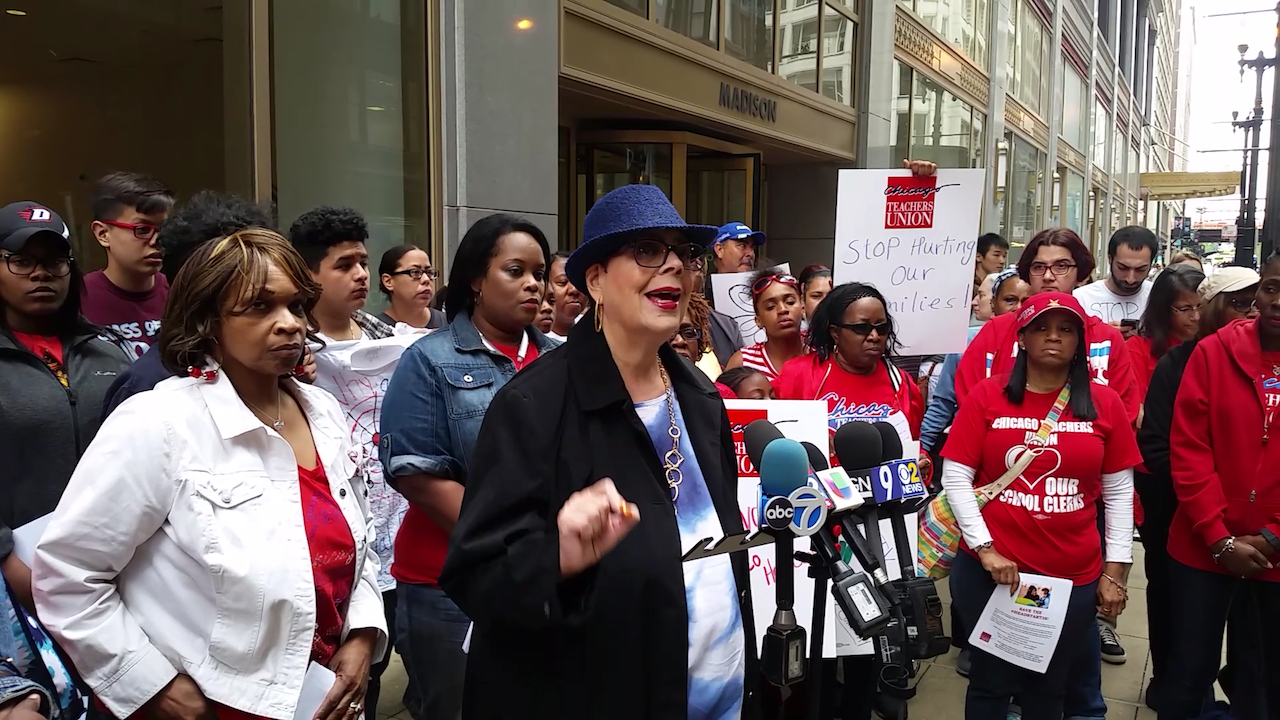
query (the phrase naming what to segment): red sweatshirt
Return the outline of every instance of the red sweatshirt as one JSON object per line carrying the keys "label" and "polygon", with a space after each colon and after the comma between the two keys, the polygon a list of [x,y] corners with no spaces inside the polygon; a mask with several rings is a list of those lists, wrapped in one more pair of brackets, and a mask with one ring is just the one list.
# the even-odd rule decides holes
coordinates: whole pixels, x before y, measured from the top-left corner
{"label": "red sweatshirt", "polygon": [[[955,380],[956,401],[960,404],[977,383],[988,377],[1004,375],[1012,371],[1018,350],[1018,340],[1015,325],[1017,313],[1007,313],[989,320],[964,352],[957,369]],[[1089,360],[1094,381],[1110,387],[1120,395],[1131,423],[1135,422],[1143,398],[1139,395],[1125,341],[1120,331],[1095,316],[1088,316],[1085,333],[1089,346]]]}
{"label": "red sweatshirt", "polygon": [[911,436],[905,440],[918,440],[924,409],[924,402],[916,383],[889,361],[878,363],[873,372],[866,375],[857,375],[844,371],[833,358],[821,363],[815,355],[803,355],[786,362],[773,384],[776,398],[790,400],[825,400],[828,404],[829,431],[833,434],[842,424],[857,420],[873,423],[879,421],[893,421],[898,415],[902,415]]}
{"label": "red sweatshirt", "polygon": [[[1255,320],[1238,320],[1198,344],[1190,359],[1177,394],[1170,438],[1172,477],[1179,504],[1169,532],[1169,555],[1192,568],[1225,573],[1225,569],[1212,561],[1211,544],[1232,535],[1257,535],[1264,526],[1280,536],[1280,432],[1273,444],[1269,439],[1272,417],[1280,402],[1280,354],[1262,353]],[[1265,581],[1280,582],[1280,566],[1258,576]]]}

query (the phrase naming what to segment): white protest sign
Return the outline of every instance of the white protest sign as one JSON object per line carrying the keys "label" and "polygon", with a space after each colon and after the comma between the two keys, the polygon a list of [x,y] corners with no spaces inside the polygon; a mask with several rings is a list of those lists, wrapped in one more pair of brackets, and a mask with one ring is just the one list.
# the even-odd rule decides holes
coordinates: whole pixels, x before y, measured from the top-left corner
{"label": "white protest sign", "polygon": [[[745,343],[749,345],[765,341],[766,337],[763,329],[756,324],[751,282],[754,272],[742,272],[738,273],[716,273],[711,275],[712,293],[711,301],[716,310],[733,318],[740,330]],[[789,263],[773,266],[785,274],[790,274]]]}
{"label": "white protest sign", "polygon": [[983,190],[983,171],[978,169],[941,169],[932,177],[915,177],[905,170],[839,170],[833,281],[838,284],[857,281],[873,285],[886,297],[904,355],[923,355],[961,352],[967,344],[973,272]]}

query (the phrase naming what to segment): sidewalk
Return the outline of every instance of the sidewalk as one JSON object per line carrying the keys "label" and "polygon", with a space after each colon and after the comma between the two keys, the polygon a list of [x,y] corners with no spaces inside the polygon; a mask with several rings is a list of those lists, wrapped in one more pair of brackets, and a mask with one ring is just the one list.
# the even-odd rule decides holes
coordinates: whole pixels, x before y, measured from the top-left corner
{"label": "sidewalk", "polygon": [[[1128,605],[1119,622],[1119,629],[1128,660],[1122,665],[1103,664],[1103,691],[1108,707],[1108,720],[1155,720],[1155,713],[1143,705],[1141,696],[1150,678],[1150,658],[1148,650],[1146,619],[1146,583],[1141,543],[1134,542],[1135,564],[1130,576]],[[950,653],[925,664],[922,670],[917,697],[910,702],[909,711],[911,717],[923,720],[963,720],[967,680],[955,673],[956,652],[954,647]],[[402,663],[397,655],[384,675],[377,720],[411,720],[401,701],[406,681]],[[939,582],[939,591],[945,604],[944,619],[949,628],[949,594],[946,582]]]}

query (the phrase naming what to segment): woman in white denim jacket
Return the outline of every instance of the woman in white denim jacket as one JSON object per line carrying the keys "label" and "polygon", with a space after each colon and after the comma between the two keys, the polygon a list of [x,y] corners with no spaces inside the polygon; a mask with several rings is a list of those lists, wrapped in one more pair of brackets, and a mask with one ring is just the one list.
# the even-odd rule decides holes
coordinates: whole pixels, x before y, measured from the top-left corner
{"label": "woman in white denim jacket", "polygon": [[385,652],[386,634],[367,498],[367,480],[359,473],[338,404],[330,394],[288,378],[303,354],[310,310],[319,292],[304,263],[284,238],[268,230],[252,228],[202,246],[174,280],[159,342],[163,363],[178,375],[127,401],[109,417],[82,459],[36,552],[34,587],[40,616],[111,714],[125,719],[140,711],[158,720],[293,718],[308,665],[314,660],[333,668],[338,678],[315,717],[324,720],[352,720],[360,715],[370,664]]}

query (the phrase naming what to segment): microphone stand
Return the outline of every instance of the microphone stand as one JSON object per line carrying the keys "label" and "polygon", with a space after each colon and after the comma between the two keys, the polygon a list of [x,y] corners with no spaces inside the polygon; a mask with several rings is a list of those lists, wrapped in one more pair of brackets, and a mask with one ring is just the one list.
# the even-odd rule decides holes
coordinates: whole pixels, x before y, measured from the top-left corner
{"label": "microphone stand", "polygon": [[[822,685],[824,672],[821,663],[823,659],[825,624],[825,610],[829,572],[816,553],[797,552],[796,557],[808,564],[807,575],[814,580],[814,591],[811,622],[810,647],[809,654],[811,671],[807,679],[808,704],[807,709],[807,720],[821,720]],[[817,662],[816,672],[812,670]]]}

